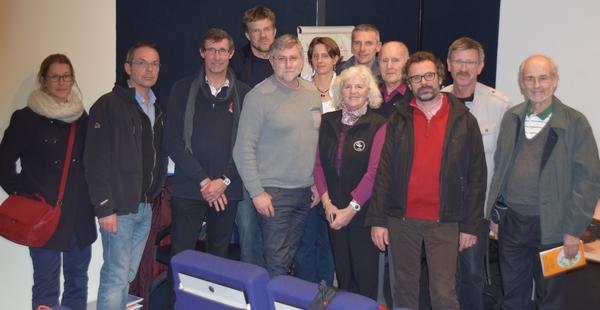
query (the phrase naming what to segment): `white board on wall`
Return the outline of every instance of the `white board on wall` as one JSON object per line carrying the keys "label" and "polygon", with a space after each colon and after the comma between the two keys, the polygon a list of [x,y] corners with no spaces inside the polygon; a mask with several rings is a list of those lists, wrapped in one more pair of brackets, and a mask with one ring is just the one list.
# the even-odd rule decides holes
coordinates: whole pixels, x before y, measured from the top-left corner
{"label": "white board on wall", "polygon": [[351,33],[355,26],[298,26],[297,30],[297,34],[304,51],[304,65],[301,76],[307,76],[312,70],[307,58],[307,52],[310,43],[314,37],[330,37],[337,43],[340,49],[343,60],[349,59],[352,55],[350,50],[351,46]]}

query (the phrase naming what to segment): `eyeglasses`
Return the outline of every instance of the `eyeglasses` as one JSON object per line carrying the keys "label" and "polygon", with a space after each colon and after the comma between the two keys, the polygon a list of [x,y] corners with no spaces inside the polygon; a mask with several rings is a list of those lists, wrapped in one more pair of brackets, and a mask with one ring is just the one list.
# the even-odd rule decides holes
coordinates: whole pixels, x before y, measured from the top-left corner
{"label": "eyeglasses", "polygon": [[456,60],[451,60],[452,65],[458,67],[462,66],[460,65],[464,65],[467,67],[471,68],[477,66],[479,63],[479,61],[474,61]]}
{"label": "eyeglasses", "polygon": [[222,55],[227,55],[229,54],[229,50],[224,48],[219,49],[211,48],[205,48],[204,51],[206,54],[215,55],[215,54]]}
{"label": "eyeglasses", "polygon": [[427,81],[432,81],[436,77],[437,73],[433,72],[428,72],[422,75],[414,75],[409,77],[408,80],[409,82],[413,84],[417,84],[421,83],[423,78]]}
{"label": "eyeglasses", "polygon": [[550,82],[552,80],[553,76],[549,75],[542,75],[538,77],[537,78],[533,76],[527,76],[523,78],[523,82],[528,86],[532,86],[535,85],[536,79],[538,84],[546,84]]}
{"label": "eyeglasses", "polygon": [[273,57],[275,61],[281,63],[285,63],[289,62],[294,63],[298,62],[300,58],[297,56],[293,56],[287,57],[280,56],[276,57]]}
{"label": "eyeglasses", "polygon": [[156,69],[160,68],[161,64],[161,63],[157,61],[153,62],[150,63],[143,60],[138,60],[129,62],[131,64],[136,66],[140,66],[144,68],[145,69],[150,69],[148,68]]}
{"label": "eyeglasses", "polygon": [[69,83],[73,81],[73,76],[69,74],[65,75],[56,75],[46,76],[46,79],[51,82],[56,83],[61,80],[66,83]]}

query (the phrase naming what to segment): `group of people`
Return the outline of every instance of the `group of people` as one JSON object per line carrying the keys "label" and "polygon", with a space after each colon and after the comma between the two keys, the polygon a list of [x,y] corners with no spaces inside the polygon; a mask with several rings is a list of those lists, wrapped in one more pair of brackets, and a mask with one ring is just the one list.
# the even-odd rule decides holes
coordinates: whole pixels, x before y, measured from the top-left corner
{"label": "group of people", "polygon": [[[578,255],[579,238],[591,219],[600,191],[600,163],[595,139],[585,116],[553,96],[559,81],[558,66],[549,56],[533,55],[521,62],[518,81],[526,101],[514,106],[500,92],[476,81],[484,66],[484,50],[479,42],[463,36],[450,45],[446,62],[454,83],[442,89],[447,70],[442,61],[427,51],[410,52],[402,41],[380,42],[378,29],[368,24],[357,25],[352,33],[351,58],[343,62],[337,42],[327,37],[314,37],[307,50],[311,74],[300,78],[304,62],[304,50],[298,38],[287,33],[276,38],[276,15],[263,5],[246,10],[243,19],[248,45],[237,50],[229,33],[213,27],[204,33],[198,51],[203,63],[196,73],[174,83],[164,112],[152,90],[160,72],[160,54],[154,45],[140,42],[129,49],[124,65],[127,76],[93,104],[88,116],[83,107],[72,64],[65,55],[55,54],[44,59],[38,74],[39,88],[31,93],[26,107],[14,113],[0,145],[0,186],[9,193],[40,194],[51,204],[55,200],[70,123],[77,123],[77,131],[59,227],[46,246],[29,249],[34,268],[33,306],[62,304],[73,309],[85,309],[87,297],[87,271],[96,234],[94,217],[98,218],[104,254],[96,309],[125,309],[129,282],[135,277],[150,228],[153,201],[164,185],[168,155],[176,165],[172,185],[172,255],[195,247],[201,228],[206,221],[206,252],[227,258],[233,227],[237,225],[242,261],[264,266],[271,276],[288,274],[293,264],[296,277],[333,284],[334,274],[339,288],[377,299],[380,254],[388,251],[394,306],[419,309],[420,281],[429,289],[432,309],[482,309],[486,254],[490,229],[498,239],[503,291],[503,309],[526,309],[535,303],[542,309],[564,309],[564,275],[542,277],[538,251],[562,245],[567,259]],[[63,296],[59,303],[59,278],[61,263],[65,280]],[[427,268],[426,278],[420,275],[425,260]],[[15,170],[17,158],[21,164],[20,174]]]}

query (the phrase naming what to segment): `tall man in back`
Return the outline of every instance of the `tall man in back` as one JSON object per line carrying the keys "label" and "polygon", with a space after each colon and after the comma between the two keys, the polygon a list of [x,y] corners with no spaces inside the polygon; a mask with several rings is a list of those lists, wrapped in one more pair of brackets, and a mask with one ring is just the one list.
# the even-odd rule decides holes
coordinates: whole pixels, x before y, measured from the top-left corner
{"label": "tall man in back", "polygon": [[[447,60],[448,69],[453,79],[453,83],[442,90],[453,94],[464,103],[477,120],[483,141],[487,167],[487,187],[488,189],[494,169],[493,156],[503,114],[511,107],[508,98],[498,91],[477,81],[478,75],[483,71],[485,54],[483,48],[479,42],[467,37],[463,37],[454,41],[449,48]],[[472,247],[459,249],[459,261],[457,277],[457,292],[461,309],[483,309],[483,292],[485,280],[485,256],[487,252],[489,229],[489,222],[483,219],[475,235],[465,234]]]}
{"label": "tall man in back", "polygon": [[249,40],[248,44],[238,49],[231,60],[231,66],[235,73],[237,79],[245,83],[252,88],[274,72],[269,61],[269,50],[275,39],[276,33],[276,17],[273,11],[263,5],[259,5],[245,11],[243,17],[242,21],[245,28],[245,37]]}
{"label": "tall man in back", "polygon": [[150,229],[152,214],[152,202],[159,194],[166,176],[167,155],[161,150],[164,116],[156,102],[156,97],[151,89],[157,81],[160,67],[160,58],[157,49],[150,43],[138,43],[129,49],[124,67],[129,79],[125,81],[118,81],[112,91],[99,98],[90,110],[90,123],[87,134],[84,161],[91,199],[99,222],[102,241],[104,262],[101,270],[97,304],[96,308],[100,310],[124,309],[126,305],[129,283],[135,278]]}
{"label": "tall man in back", "polygon": [[309,209],[318,202],[318,194],[312,195],[313,172],[321,113],[321,103],[320,94],[312,83],[297,78],[303,66],[303,55],[301,43],[295,36],[287,34],[276,39],[270,50],[270,61],[274,70],[274,74],[253,88],[246,96],[238,130],[238,135],[234,150],[234,158],[237,168],[259,214],[259,223],[263,240],[263,252],[266,268],[271,276],[287,274],[302,234]]}

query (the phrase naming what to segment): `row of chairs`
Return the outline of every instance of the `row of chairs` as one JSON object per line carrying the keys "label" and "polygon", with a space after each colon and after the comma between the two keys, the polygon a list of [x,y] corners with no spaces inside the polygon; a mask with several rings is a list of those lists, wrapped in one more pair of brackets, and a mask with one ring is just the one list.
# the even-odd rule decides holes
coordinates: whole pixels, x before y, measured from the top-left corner
{"label": "row of chairs", "polygon": [[[320,289],[317,284],[288,276],[280,276],[270,279],[266,270],[258,266],[242,262],[217,257],[203,252],[189,250],[180,253],[172,258],[171,264],[173,271],[176,300],[175,309],[199,309],[230,310],[234,309],[287,310],[307,309]],[[375,301],[363,296],[339,290],[326,309],[378,310],[379,306]]]}

